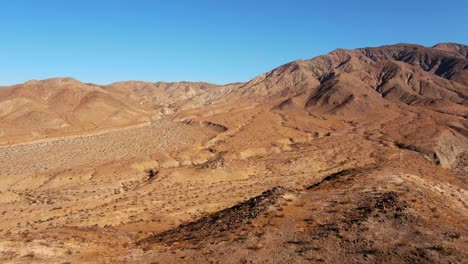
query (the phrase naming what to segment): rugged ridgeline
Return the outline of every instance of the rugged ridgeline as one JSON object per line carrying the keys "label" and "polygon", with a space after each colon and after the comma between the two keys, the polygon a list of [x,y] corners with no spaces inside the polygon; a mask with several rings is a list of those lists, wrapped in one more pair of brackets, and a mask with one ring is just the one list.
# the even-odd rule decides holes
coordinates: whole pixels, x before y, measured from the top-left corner
{"label": "rugged ridgeline", "polygon": [[[121,82],[105,86],[82,83],[72,78],[61,78],[30,82],[0,89],[0,143],[11,143],[37,139],[46,137],[85,133],[134,125],[165,117],[180,119],[202,118],[207,120],[211,116],[232,110],[232,105],[241,108],[266,107],[303,116],[338,119],[350,122],[362,120],[380,120],[393,118],[394,122],[383,124],[379,133],[401,146],[420,151],[445,166],[453,164],[457,156],[468,147],[467,138],[468,72],[467,45],[444,43],[430,48],[411,44],[401,44],[352,50],[338,49],[328,54],[308,60],[294,61],[261,75],[246,83],[239,83],[222,86],[205,83],[167,83]],[[403,125],[397,121],[399,116],[411,116],[411,121]]]}

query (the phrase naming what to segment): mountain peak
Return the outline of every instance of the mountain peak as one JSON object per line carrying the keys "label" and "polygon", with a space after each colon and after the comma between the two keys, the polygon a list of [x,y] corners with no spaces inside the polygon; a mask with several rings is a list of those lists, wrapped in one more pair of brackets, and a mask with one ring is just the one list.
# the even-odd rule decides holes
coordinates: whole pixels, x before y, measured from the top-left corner
{"label": "mountain peak", "polygon": [[433,48],[449,52],[454,55],[457,56],[468,58],[468,46],[463,44],[456,43],[450,42],[446,42],[448,43],[440,43],[433,46]]}
{"label": "mountain peak", "polygon": [[23,84],[28,85],[45,84],[72,84],[70,83],[82,84],[82,82],[74,78],[70,77],[53,77],[55,78],[51,78],[39,80],[34,79],[26,82]]}

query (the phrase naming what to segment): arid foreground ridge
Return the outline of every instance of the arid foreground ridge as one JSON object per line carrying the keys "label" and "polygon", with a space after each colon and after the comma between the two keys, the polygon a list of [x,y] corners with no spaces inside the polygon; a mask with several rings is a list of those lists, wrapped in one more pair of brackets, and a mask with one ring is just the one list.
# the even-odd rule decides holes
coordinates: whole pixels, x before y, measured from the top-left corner
{"label": "arid foreground ridge", "polygon": [[291,62],[246,82],[221,86],[205,83],[164,83],[124,82],[107,85],[86,84],[70,78],[60,78],[29,82],[0,89],[0,262],[23,263],[184,263],[464,263],[468,258],[468,45],[445,43],[429,47],[410,44],[402,44],[352,50],[339,49],[316,58]]}

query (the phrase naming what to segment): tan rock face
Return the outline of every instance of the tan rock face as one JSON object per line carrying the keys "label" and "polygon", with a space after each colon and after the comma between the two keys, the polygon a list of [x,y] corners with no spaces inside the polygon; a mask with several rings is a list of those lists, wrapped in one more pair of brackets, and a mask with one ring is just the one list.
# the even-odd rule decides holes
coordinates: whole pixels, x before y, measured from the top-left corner
{"label": "tan rock face", "polygon": [[214,262],[239,263],[380,262],[463,262],[468,256],[467,164],[468,142],[468,63],[465,45],[448,43],[429,48],[417,45],[403,44],[353,50],[337,50],[310,60],[296,61],[279,67],[248,82],[221,86],[204,83],[164,83],[122,82],[105,86],[82,83],[69,77],[30,82],[0,89],[0,262],[77,262],[198,263]]}

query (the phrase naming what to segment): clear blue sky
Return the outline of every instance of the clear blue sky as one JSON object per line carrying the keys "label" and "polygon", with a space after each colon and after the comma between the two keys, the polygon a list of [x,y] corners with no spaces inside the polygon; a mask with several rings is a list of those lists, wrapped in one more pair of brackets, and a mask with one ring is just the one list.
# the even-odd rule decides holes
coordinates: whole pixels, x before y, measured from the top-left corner
{"label": "clear blue sky", "polygon": [[239,81],[246,81],[259,74],[296,59],[307,59],[330,51],[336,48],[353,48],[405,42],[431,45],[441,42],[456,42],[468,44],[468,0],[424,1],[399,0],[387,1],[340,1],[284,0],[280,1],[246,0],[169,0],[163,1],[125,0],[0,0],[0,85],[20,83],[32,79],[69,76],[88,82],[103,84],[124,80],[167,81],[204,81],[222,84]]}

